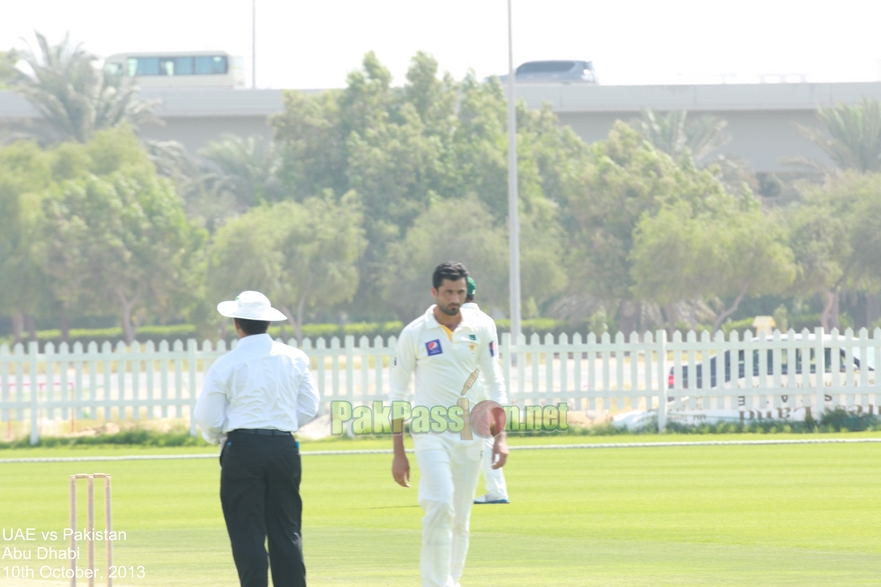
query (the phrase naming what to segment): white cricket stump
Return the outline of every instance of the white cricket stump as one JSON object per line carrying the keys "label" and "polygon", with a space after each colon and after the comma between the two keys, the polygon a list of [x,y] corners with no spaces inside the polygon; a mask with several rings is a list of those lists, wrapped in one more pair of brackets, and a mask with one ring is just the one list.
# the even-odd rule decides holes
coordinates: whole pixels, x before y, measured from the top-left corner
{"label": "white cricket stump", "polygon": [[[98,478],[104,480],[105,515],[105,535],[107,586],[112,587],[111,569],[112,565],[112,542],[110,538],[112,530],[111,483],[111,475],[96,472],[93,474],[78,474],[70,476],[70,542],[69,547],[72,552],[76,552],[77,513],[76,509],[77,489],[77,479],[87,479],[87,505],[88,583],[89,587],[94,587],[95,583],[94,554],[95,547],[94,532],[94,480]],[[76,587],[77,557],[71,557],[70,561],[71,577],[70,583],[71,587]]]}

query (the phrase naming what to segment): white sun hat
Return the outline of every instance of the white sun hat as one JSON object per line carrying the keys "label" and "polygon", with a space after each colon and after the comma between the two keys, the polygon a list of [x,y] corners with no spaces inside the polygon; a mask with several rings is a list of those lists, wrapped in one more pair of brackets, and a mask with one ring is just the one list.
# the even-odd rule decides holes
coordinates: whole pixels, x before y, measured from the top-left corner
{"label": "white sun hat", "polygon": [[288,319],[283,313],[276,309],[272,308],[269,300],[266,296],[259,292],[253,291],[245,291],[240,294],[232,301],[225,301],[218,304],[217,309],[220,314],[229,318],[238,318],[262,321],[284,321]]}

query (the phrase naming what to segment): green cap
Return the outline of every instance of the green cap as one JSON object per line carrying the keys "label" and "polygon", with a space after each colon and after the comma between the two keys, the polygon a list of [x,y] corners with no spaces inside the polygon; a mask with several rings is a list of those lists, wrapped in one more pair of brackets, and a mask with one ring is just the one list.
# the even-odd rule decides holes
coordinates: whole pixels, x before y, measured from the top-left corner
{"label": "green cap", "polygon": [[467,294],[468,296],[472,296],[475,294],[476,290],[476,284],[474,280],[469,276],[467,278]]}

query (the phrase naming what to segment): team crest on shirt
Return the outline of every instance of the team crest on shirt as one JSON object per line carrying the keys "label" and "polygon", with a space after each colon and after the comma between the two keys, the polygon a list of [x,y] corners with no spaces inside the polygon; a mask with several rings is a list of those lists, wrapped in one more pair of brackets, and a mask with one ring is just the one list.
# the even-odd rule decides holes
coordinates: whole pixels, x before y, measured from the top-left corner
{"label": "team crest on shirt", "polygon": [[477,336],[474,334],[469,334],[469,338],[471,341],[475,341],[477,340]]}
{"label": "team crest on shirt", "polygon": [[432,356],[442,354],[442,349],[441,344],[439,339],[436,339],[425,343],[426,348],[428,356]]}

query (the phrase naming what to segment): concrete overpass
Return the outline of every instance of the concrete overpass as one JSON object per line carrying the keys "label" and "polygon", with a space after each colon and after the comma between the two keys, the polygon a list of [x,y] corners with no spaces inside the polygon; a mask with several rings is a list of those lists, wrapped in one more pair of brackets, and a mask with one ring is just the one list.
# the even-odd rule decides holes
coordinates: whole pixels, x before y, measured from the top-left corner
{"label": "concrete overpass", "polygon": [[815,114],[818,106],[832,106],[842,102],[852,105],[864,98],[881,99],[881,82],[859,83],[816,84],[811,83],[641,86],[522,86],[517,93],[530,107],[537,108],[544,102],[549,103],[563,124],[569,125],[584,141],[591,142],[605,138],[615,119],[630,120],[646,108],[657,111],[686,110],[695,115],[714,115],[727,121],[732,141],[718,152],[723,154],[743,157],[757,173],[793,170],[781,165],[781,157],[804,156],[831,163],[822,150],[796,132],[796,125],[819,126]]}
{"label": "concrete overpass", "polygon": [[[139,93],[142,99],[156,102],[154,112],[163,124],[146,126],[141,129],[141,135],[149,139],[179,141],[194,153],[207,143],[225,134],[271,138],[272,134],[267,118],[282,111],[282,90],[181,89],[175,90],[146,90]],[[11,91],[0,91],[0,119],[39,119],[39,113],[28,101]]]}
{"label": "concrete overpass", "polygon": [[[785,171],[780,158],[791,156],[806,156],[828,162],[823,151],[795,132],[795,124],[816,125],[815,112],[818,106],[831,106],[841,102],[853,104],[864,98],[881,99],[881,82],[822,84],[808,83],[643,86],[599,86],[562,84],[518,86],[517,94],[533,109],[549,103],[562,122],[570,126],[587,142],[603,139],[616,119],[629,120],[645,109],[663,111],[684,109],[696,114],[710,114],[727,120],[732,140],[720,153],[745,158],[757,172],[774,172]],[[282,90],[230,90],[180,89],[143,91],[143,98],[160,100],[154,111],[166,125],[145,127],[141,133],[148,138],[179,141],[193,152],[225,133],[271,138],[267,118],[282,111]],[[0,118],[37,118],[37,112],[29,103],[12,92],[0,90]]]}

